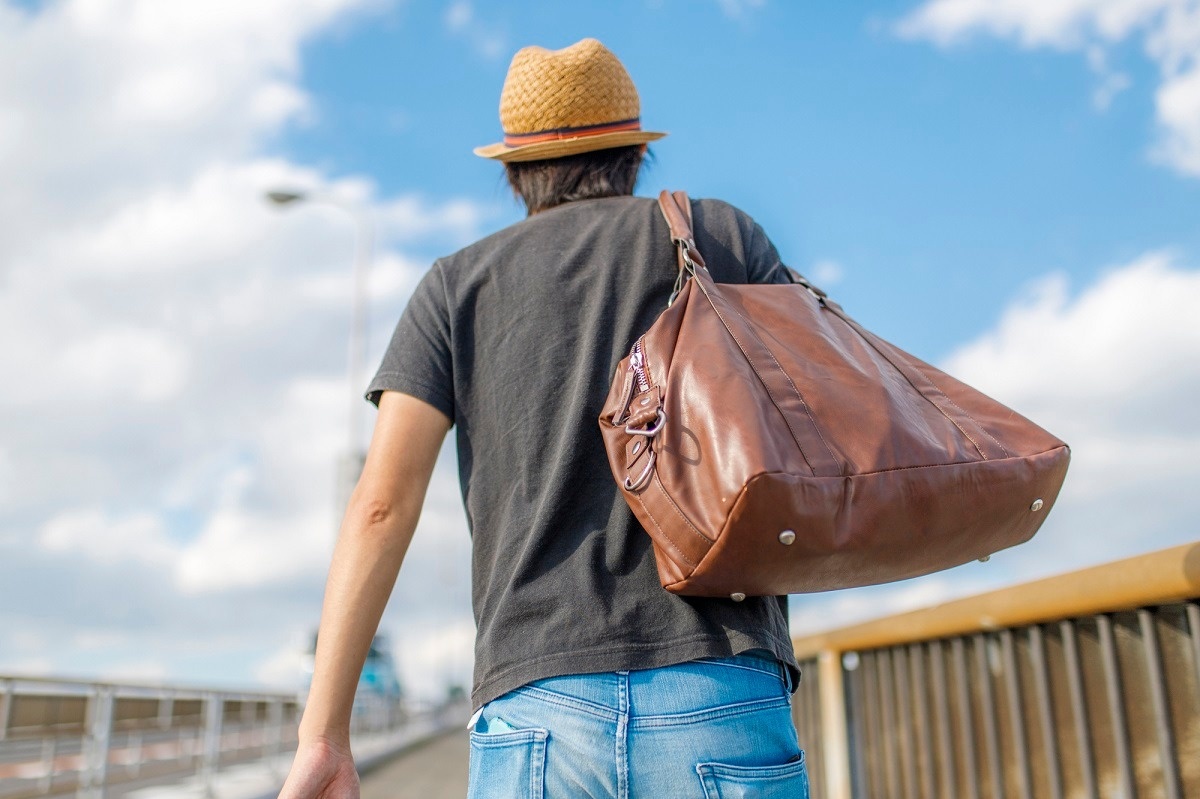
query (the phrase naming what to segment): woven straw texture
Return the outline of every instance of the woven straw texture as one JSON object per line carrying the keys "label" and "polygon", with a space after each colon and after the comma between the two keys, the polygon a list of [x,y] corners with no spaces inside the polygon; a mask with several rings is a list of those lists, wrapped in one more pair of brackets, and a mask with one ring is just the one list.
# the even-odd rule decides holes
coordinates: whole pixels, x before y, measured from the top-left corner
{"label": "woven straw texture", "polygon": [[567,127],[579,127],[632,119],[639,116],[639,98],[636,88],[620,61],[596,39],[586,39],[570,47],[555,52],[539,47],[526,47],[514,56],[501,94],[500,120],[506,134],[530,133]]}
{"label": "woven straw texture", "polygon": [[[501,94],[499,119],[506,135],[532,134],[636,120],[640,115],[639,96],[631,78],[619,59],[599,41],[589,38],[561,50],[550,50],[537,46],[522,48],[513,58]],[[522,161],[556,157],[614,147],[645,143],[661,138],[665,133],[643,131],[639,129],[604,132],[569,132],[554,140],[509,145],[501,143],[475,148],[476,155],[507,161]]]}

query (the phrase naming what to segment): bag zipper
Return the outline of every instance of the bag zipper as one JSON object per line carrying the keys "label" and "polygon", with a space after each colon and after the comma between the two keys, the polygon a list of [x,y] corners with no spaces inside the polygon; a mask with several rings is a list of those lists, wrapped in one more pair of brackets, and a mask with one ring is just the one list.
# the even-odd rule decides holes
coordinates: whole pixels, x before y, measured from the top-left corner
{"label": "bag zipper", "polygon": [[643,342],[641,337],[634,344],[631,350],[630,357],[630,367],[633,372],[637,385],[638,393],[645,393],[650,387],[643,348]]}

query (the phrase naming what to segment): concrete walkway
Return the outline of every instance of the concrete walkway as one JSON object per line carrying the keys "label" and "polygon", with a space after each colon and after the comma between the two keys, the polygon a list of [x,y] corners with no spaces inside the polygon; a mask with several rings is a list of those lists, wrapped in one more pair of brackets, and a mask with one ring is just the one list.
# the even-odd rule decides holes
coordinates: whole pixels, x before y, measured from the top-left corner
{"label": "concrete walkway", "polygon": [[467,787],[469,740],[466,731],[459,726],[450,732],[413,747],[394,759],[376,765],[362,779],[361,799],[465,799]]}

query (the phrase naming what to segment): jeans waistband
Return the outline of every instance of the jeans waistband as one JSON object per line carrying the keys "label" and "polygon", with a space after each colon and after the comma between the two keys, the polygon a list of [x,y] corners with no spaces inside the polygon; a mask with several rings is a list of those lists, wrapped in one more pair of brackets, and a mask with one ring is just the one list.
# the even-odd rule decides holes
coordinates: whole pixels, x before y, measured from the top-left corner
{"label": "jeans waistband", "polygon": [[767,650],[753,650],[733,656],[720,658],[704,658],[699,661],[750,669],[774,675],[779,678],[787,690],[789,694],[794,691],[791,670]]}
{"label": "jeans waistband", "polygon": [[[538,680],[515,689],[511,693],[566,706],[604,717],[628,713],[634,718],[684,714],[715,707],[772,702],[787,702],[790,689],[790,676],[785,666],[772,658],[750,653],[736,656],[693,660],[668,666],[639,670],[566,675]],[[502,704],[508,694],[492,701]]]}

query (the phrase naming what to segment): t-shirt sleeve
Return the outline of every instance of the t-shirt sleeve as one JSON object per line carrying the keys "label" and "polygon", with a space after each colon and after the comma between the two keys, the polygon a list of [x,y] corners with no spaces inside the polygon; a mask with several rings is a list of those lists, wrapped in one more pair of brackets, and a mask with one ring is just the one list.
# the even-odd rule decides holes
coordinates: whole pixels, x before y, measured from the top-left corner
{"label": "t-shirt sleeve", "polygon": [[788,268],[782,262],[776,248],[760,225],[747,215],[743,221],[749,229],[745,239],[747,278],[747,282],[753,284],[785,284],[794,282]]}
{"label": "t-shirt sleeve", "polygon": [[378,406],[381,393],[389,390],[398,391],[425,401],[442,412],[452,421],[455,417],[455,406],[450,319],[445,281],[440,262],[436,262],[415,289],[396,327],[379,369],[368,386],[366,399]]}

